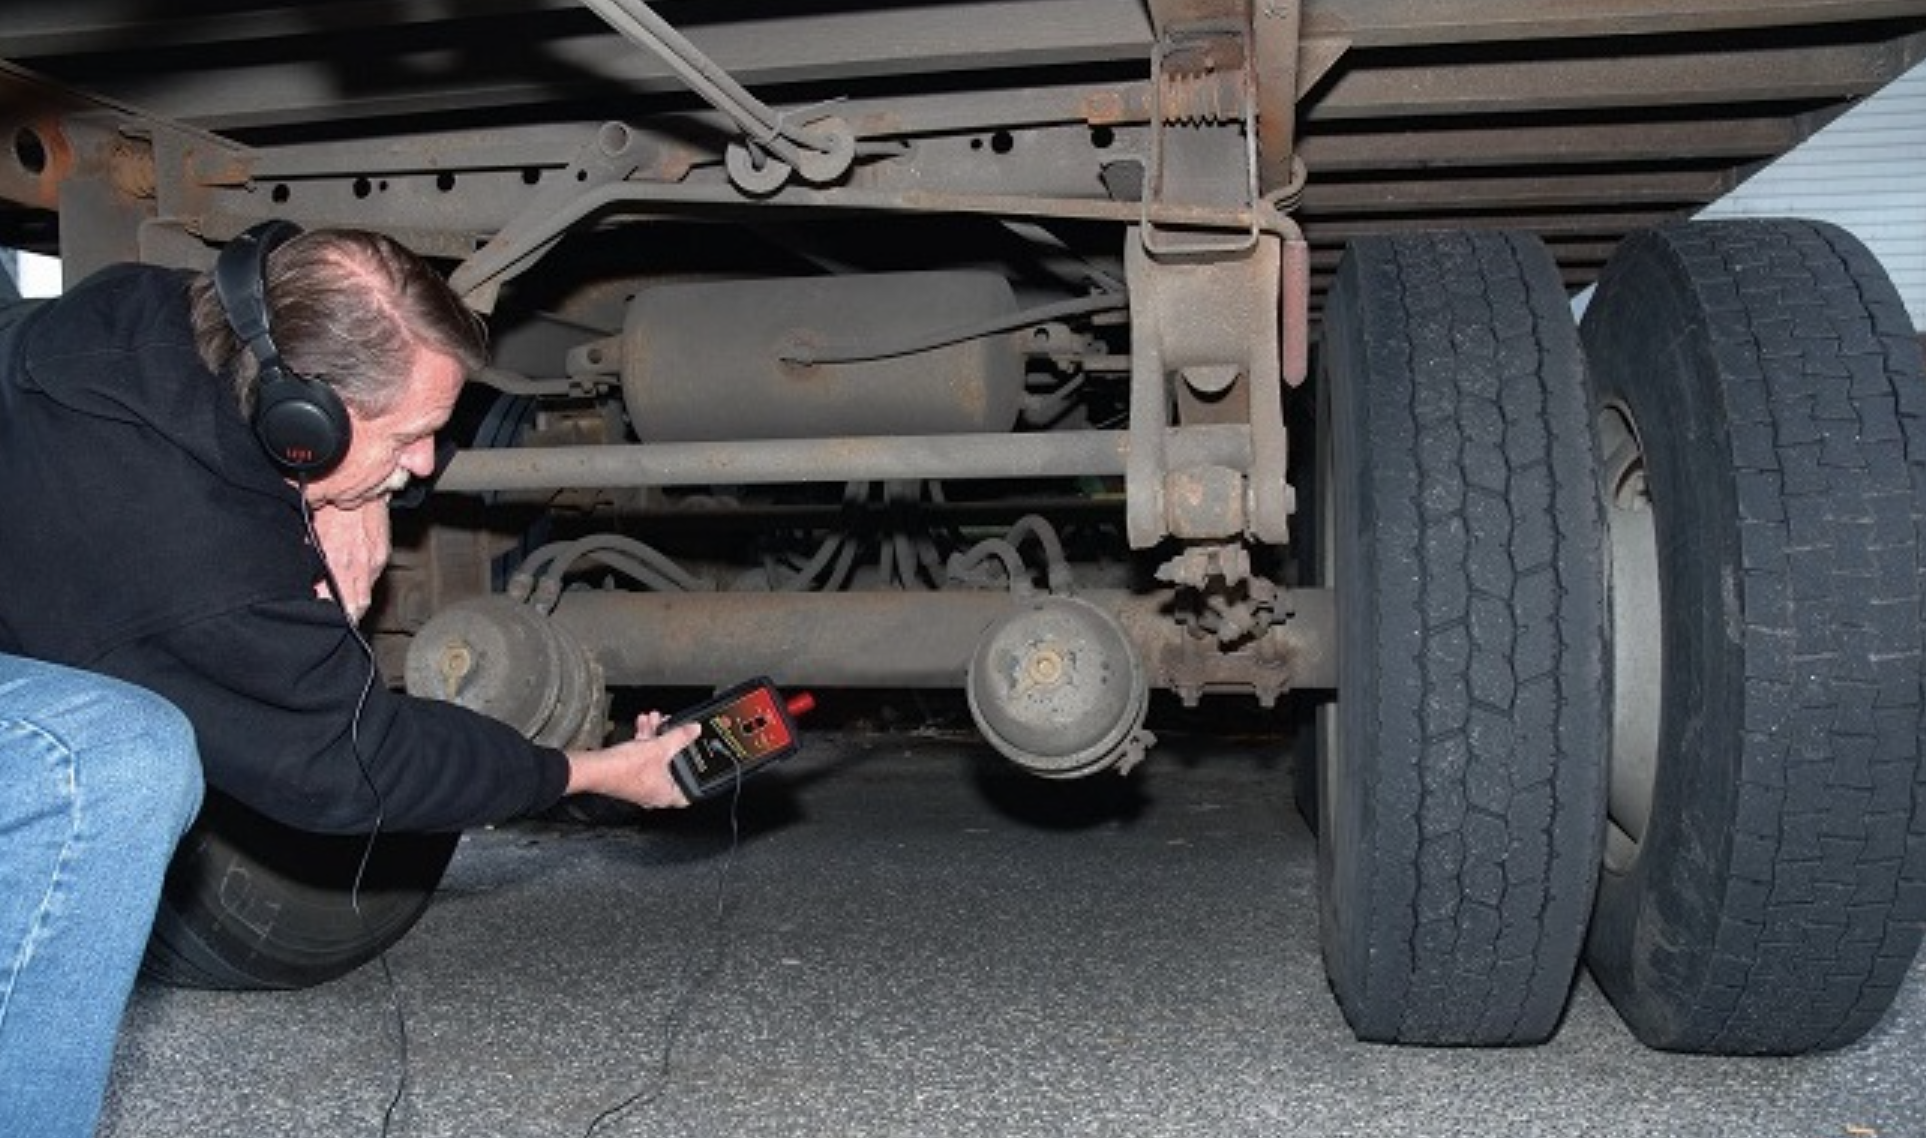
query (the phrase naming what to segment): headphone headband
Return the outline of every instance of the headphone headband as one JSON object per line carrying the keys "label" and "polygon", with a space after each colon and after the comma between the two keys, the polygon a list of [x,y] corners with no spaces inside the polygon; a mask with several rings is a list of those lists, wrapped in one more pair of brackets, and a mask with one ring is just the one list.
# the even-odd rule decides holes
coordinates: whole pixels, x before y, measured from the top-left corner
{"label": "headphone headband", "polygon": [[294,223],[278,219],[257,224],[233,239],[221,252],[214,269],[214,284],[229,325],[264,368],[270,366],[283,371],[278,349],[273,341],[265,292],[267,259],[272,252],[302,232]]}

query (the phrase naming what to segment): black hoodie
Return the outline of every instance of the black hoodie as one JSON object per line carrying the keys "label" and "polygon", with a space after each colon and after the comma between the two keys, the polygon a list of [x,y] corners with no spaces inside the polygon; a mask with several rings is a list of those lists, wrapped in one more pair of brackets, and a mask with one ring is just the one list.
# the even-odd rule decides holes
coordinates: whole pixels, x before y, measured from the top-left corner
{"label": "black hoodie", "polygon": [[357,715],[372,667],[337,605],[314,594],[319,559],[308,543],[296,491],[274,470],[242,415],[228,384],[205,369],[193,346],[185,273],[125,265],[97,273],[59,299],[15,306],[0,314],[0,650],[116,676],[168,697],[193,720],[209,785],[289,825],[324,832],[366,831],[377,807],[361,768],[379,789],[385,829],[434,831],[500,821],[547,807],[561,796],[568,772],[562,752],[532,744],[505,725],[453,705],[392,694],[377,678]]}

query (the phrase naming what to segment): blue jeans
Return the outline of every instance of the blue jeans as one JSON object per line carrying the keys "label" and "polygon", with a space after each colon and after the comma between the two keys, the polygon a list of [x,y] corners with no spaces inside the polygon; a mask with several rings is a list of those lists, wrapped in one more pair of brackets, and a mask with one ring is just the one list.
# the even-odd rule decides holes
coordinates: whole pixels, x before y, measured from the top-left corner
{"label": "blue jeans", "polygon": [[148,938],[163,878],[175,845],[200,808],[202,777],[192,730],[182,713],[158,696],[111,678],[0,654],[0,1135],[42,1138],[81,1138],[94,1134],[121,1018]]}

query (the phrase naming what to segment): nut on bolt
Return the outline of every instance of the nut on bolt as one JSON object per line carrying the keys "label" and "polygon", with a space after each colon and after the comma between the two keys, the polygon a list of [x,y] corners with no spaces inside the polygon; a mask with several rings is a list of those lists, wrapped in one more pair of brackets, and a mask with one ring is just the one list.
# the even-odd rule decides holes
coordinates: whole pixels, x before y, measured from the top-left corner
{"label": "nut on bolt", "polygon": [[444,685],[444,698],[453,701],[459,693],[463,681],[472,673],[475,663],[473,650],[464,640],[451,640],[444,645],[439,661],[439,669]]}
{"label": "nut on bolt", "polygon": [[1062,653],[1052,644],[1035,647],[1027,662],[1026,672],[1032,683],[1038,686],[1052,686],[1064,679],[1065,663]]}

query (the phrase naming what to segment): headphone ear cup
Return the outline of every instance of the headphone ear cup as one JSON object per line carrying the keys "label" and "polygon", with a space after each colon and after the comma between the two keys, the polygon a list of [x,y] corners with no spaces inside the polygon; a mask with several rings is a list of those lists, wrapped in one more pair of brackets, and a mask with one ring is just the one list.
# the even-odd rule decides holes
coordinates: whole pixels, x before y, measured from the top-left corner
{"label": "headphone ear cup", "polygon": [[212,275],[215,291],[231,328],[257,362],[258,374],[251,426],[270,459],[285,477],[318,478],[333,469],[346,455],[351,439],[351,421],[338,394],[327,384],[296,373],[283,363],[271,332],[266,290],[267,258],[276,248],[300,235],[301,229],[289,221],[272,220],[255,225],[234,238],[218,255]]}
{"label": "headphone ear cup", "polygon": [[338,394],[324,383],[277,368],[262,369],[252,421],[255,434],[282,473],[292,477],[317,478],[331,471],[347,453],[351,439],[351,421]]}

